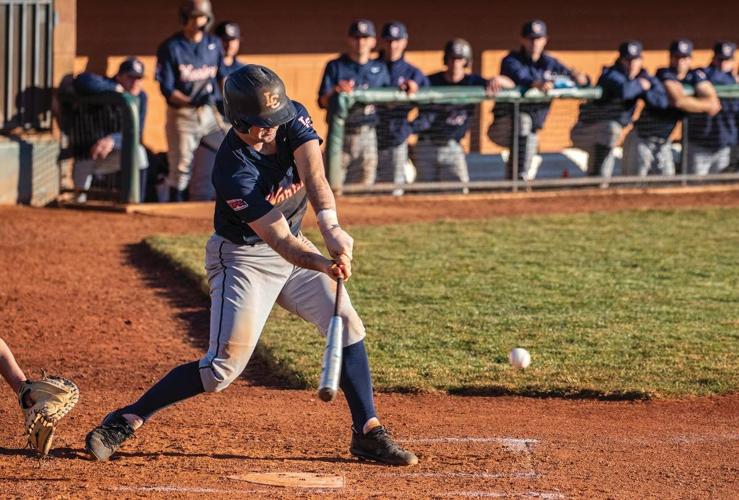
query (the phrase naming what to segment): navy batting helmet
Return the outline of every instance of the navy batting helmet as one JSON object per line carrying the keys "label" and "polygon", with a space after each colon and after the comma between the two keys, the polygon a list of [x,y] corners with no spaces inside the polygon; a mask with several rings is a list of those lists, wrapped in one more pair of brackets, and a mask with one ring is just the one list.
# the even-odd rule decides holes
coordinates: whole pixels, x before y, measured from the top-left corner
{"label": "navy batting helmet", "polygon": [[443,58],[444,64],[448,64],[449,59],[461,58],[465,59],[467,67],[471,64],[473,55],[470,43],[463,39],[459,38],[455,38],[447,42],[444,48],[444,54]]}
{"label": "navy batting helmet", "polygon": [[208,25],[212,22],[214,18],[212,6],[210,0],[185,0],[180,4],[179,15],[181,24],[186,24],[190,18],[198,16],[204,16],[208,17]]}
{"label": "navy batting helmet", "polygon": [[224,86],[224,111],[226,117],[236,130],[246,134],[251,126],[270,128],[279,126],[293,119],[297,113],[295,106],[286,94],[284,84],[277,74],[268,68],[258,65],[247,65],[232,73],[226,80]]}

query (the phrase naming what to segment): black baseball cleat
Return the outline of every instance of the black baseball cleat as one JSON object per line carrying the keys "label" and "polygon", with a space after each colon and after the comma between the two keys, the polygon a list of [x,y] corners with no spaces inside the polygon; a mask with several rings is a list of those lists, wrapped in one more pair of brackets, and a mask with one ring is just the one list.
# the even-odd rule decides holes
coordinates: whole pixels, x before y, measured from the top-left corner
{"label": "black baseball cleat", "polygon": [[104,419],[101,425],[92,430],[86,437],[86,450],[92,457],[98,461],[106,461],[118,450],[125,441],[134,435],[134,429],[122,415],[116,410],[107,415]]}
{"label": "black baseball cleat", "polygon": [[403,449],[395,443],[384,427],[379,426],[372,429],[366,434],[358,433],[352,426],[352,438],[350,450],[351,454],[361,459],[370,460],[379,462],[390,465],[406,466],[415,465],[419,462],[415,454]]}

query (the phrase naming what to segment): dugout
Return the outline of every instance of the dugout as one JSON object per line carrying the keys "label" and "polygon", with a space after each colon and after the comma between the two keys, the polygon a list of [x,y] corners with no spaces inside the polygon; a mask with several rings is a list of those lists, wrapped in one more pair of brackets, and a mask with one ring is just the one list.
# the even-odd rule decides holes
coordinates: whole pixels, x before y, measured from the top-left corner
{"label": "dugout", "polygon": [[[379,25],[395,18],[407,24],[410,35],[408,59],[427,73],[441,69],[441,48],[451,37],[464,37],[470,41],[475,52],[475,69],[484,75],[497,74],[501,58],[518,44],[520,25],[533,17],[544,19],[549,26],[550,38],[549,49],[558,57],[597,78],[602,66],[613,62],[618,44],[624,39],[633,38],[645,42],[645,65],[652,71],[666,62],[668,44],[675,37],[690,37],[696,44],[695,64],[708,64],[712,43],[721,38],[737,38],[735,20],[739,14],[739,5],[714,0],[677,6],[659,2],[639,2],[631,0],[615,3],[603,3],[581,0],[563,3],[537,1],[527,2],[469,0],[458,2],[395,2],[380,0],[373,2],[316,2],[309,4],[295,0],[286,0],[278,5],[251,1],[248,6],[237,0],[212,0],[216,20],[235,20],[242,28],[242,61],[267,65],[283,77],[292,97],[308,107],[321,135],[326,133],[325,113],[317,107],[317,89],[325,63],[343,49],[346,30],[352,18],[367,17]],[[147,67],[146,89],[151,98],[143,142],[155,151],[165,151],[164,121],[165,104],[153,79],[155,52],[158,44],[178,28],[176,12],[178,1],[147,2],[143,1],[77,0],[77,54],[75,69],[112,73],[125,55],[140,56]],[[472,138],[472,149],[493,152],[495,147],[487,140],[480,141],[491,119],[487,111],[481,116]],[[542,150],[555,150],[567,141],[568,131],[556,128],[545,132],[541,144]],[[565,119],[576,114],[576,106],[565,103],[557,111]]]}

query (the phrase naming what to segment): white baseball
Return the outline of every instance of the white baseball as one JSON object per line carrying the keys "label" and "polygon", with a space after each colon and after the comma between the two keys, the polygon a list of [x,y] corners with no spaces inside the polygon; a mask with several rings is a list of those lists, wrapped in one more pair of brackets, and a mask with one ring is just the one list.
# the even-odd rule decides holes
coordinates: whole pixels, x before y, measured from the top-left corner
{"label": "white baseball", "polygon": [[514,368],[524,369],[529,366],[531,361],[531,357],[529,353],[526,349],[520,348],[515,348],[510,351],[508,358],[510,363]]}

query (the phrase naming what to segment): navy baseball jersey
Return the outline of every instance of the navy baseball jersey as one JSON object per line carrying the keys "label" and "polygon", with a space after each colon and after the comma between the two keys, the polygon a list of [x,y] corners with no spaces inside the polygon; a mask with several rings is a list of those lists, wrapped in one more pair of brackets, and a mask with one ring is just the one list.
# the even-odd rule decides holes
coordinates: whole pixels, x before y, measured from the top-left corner
{"label": "navy baseball jersey", "polygon": [[[558,78],[563,77],[574,80],[572,72],[555,58],[545,53],[535,62],[523,49],[512,51],[502,60],[500,74],[508,77],[525,92],[530,89],[535,82],[553,82]],[[549,111],[550,103],[529,103],[520,105],[520,110],[530,115],[533,121],[533,130],[536,131],[542,128]],[[509,103],[496,103],[493,110],[495,117],[511,116],[513,112],[513,105]]]}
{"label": "navy baseball jersey", "polygon": [[[739,141],[738,134],[739,134],[737,121],[739,117],[739,99],[721,99],[721,111],[715,116],[711,117],[706,114],[689,114],[688,135],[689,141],[708,148],[716,148],[736,145]],[[703,70],[708,80],[716,87],[723,85],[736,85],[736,80],[732,74],[724,72],[714,66],[709,66]]]}
{"label": "navy baseball jersey", "polygon": [[296,167],[293,154],[296,149],[311,140],[322,141],[313,127],[310,116],[304,106],[293,100],[297,113],[296,118],[279,127],[276,135],[277,153],[272,155],[264,155],[244,143],[232,128],[228,133],[216,155],[212,178],[216,193],[214,220],[215,232],[236,244],[255,244],[262,241],[247,224],[262,217],[276,206],[287,219],[293,234],[298,235],[307,204],[307,196]]}
{"label": "navy baseball jersey", "polygon": [[203,38],[199,43],[192,42],[180,32],[165,40],[159,47],[157,53],[156,79],[159,83],[161,91],[167,100],[175,89],[190,97],[192,106],[197,107],[209,103],[214,100],[214,96],[218,86],[217,80],[223,78],[224,71],[223,64],[222,48],[220,39],[205,32]]}
{"label": "navy baseball jersey", "polygon": [[[419,138],[426,138],[438,143],[446,142],[451,139],[460,142],[470,128],[476,105],[474,104],[464,105],[438,104],[425,107],[413,124],[413,130],[419,134]],[[487,86],[489,81],[476,74],[467,74],[461,81],[454,83],[448,82],[444,77],[444,72],[439,72],[429,76],[430,86]]]}
{"label": "navy baseball jersey", "polygon": [[[359,64],[343,53],[339,58],[329,61],[326,66],[319,89],[319,98],[333,91],[334,87],[342,80],[349,80],[354,81],[354,89],[362,89],[386,87],[391,86],[390,77],[387,68],[383,62],[376,60],[371,60],[364,64]],[[350,112],[346,122],[346,127],[351,129],[364,125],[375,125],[378,119],[374,105],[355,106]],[[335,100],[330,101],[327,118],[329,119],[334,110]]]}
{"label": "navy baseball jersey", "polygon": [[[74,87],[76,92],[80,95],[85,96],[89,96],[111,91],[116,92],[118,84],[114,79],[88,72],[84,72],[77,76],[74,81]],[[145,91],[141,91],[138,96],[139,104],[139,131],[142,135],[144,126],[148,103],[148,97]]]}
{"label": "navy baseball jersey", "polygon": [[[378,108],[379,122],[377,128],[378,145],[381,149],[398,146],[404,143],[412,133],[411,125],[408,120],[408,113],[416,106],[412,105],[394,105],[392,106],[382,106]],[[392,86],[399,87],[409,80],[415,81],[421,89],[430,85],[429,79],[416,67],[402,58],[396,61],[385,61],[377,59],[385,64],[390,75],[390,82]]]}
{"label": "navy baseball jersey", "polygon": [[[635,127],[639,135],[644,138],[653,137],[664,139],[668,139],[675,127],[678,121],[682,119],[685,115],[682,111],[669,105],[669,101],[663,106],[655,106],[653,102],[647,102],[645,107],[635,125]],[[699,69],[689,71],[683,80],[679,79],[675,68],[662,68],[657,71],[655,77],[662,82],[674,81],[682,85],[688,85],[696,87],[703,82],[707,81],[707,76],[703,70]]]}
{"label": "navy baseball jersey", "polygon": [[[592,123],[604,121],[617,121],[622,127],[631,123],[638,99],[642,99],[647,104],[653,107],[664,108],[668,106],[668,100],[665,88],[660,81],[643,70],[633,79],[629,78],[621,64],[617,63],[610,67],[605,67],[597,83],[603,90],[602,98],[594,101],[581,104],[579,120],[584,123]],[[639,81],[641,78],[648,80],[652,86],[646,92]]]}

